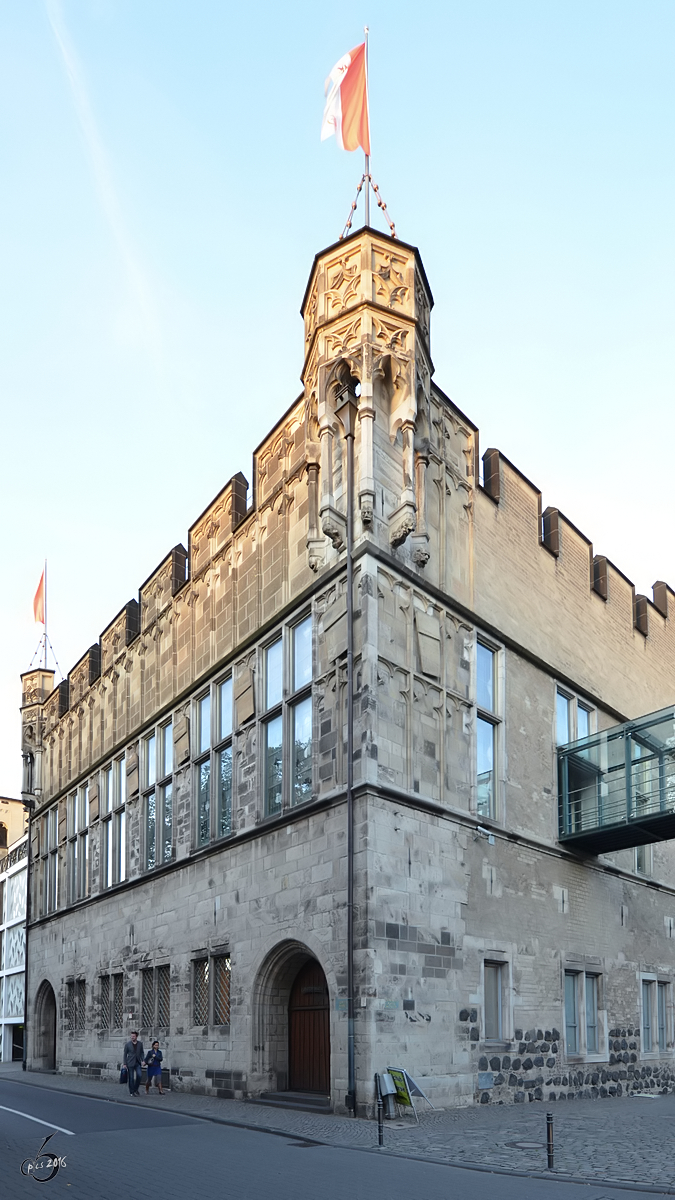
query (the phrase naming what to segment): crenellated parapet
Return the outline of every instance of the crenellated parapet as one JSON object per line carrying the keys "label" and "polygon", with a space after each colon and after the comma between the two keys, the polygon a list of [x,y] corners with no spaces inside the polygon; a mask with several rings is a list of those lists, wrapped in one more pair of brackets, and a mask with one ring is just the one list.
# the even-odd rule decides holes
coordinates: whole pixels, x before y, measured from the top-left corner
{"label": "crenellated parapet", "polygon": [[605,556],[595,554],[592,542],[556,507],[543,508],[541,491],[494,447],[483,454],[483,485],[477,491],[479,501],[474,539],[474,581],[471,603],[482,615],[565,676],[575,678],[618,713],[626,715],[653,710],[672,701],[675,672],[675,639],[670,627],[673,591],[663,580],[654,583],[652,598],[637,593],[633,582]]}

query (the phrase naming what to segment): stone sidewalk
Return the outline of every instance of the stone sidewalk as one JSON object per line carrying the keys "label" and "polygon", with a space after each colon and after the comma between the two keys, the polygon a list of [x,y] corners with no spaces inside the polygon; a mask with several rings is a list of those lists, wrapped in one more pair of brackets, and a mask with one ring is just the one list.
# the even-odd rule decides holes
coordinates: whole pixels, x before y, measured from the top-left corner
{"label": "stone sidewalk", "polygon": [[[554,1112],[555,1175],[601,1183],[632,1183],[657,1192],[675,1192],[675,1095],[598,1100],[579,1100],[553,1104],[535,1101],[525,1106],[486,1106],[420,1113],[419,1126],[410,1115],[385,1122],[385,1153],[432,1161],[550,1177],[546,1169],[546,1111]],[[340,1147],[377,1149],[377,1126],[375,1122],[330,1115],[320,1115],[180,1092],[167,1092],[162,1099],[156,1094],[132,1102],[126,1088],[115,1083],[68,1076],[22,1072],[20,1064],[0,1064],[0,1079],[17,1083],[17,1094],[24,1083],[115,1102],[159,1105],[175,1112]]]}

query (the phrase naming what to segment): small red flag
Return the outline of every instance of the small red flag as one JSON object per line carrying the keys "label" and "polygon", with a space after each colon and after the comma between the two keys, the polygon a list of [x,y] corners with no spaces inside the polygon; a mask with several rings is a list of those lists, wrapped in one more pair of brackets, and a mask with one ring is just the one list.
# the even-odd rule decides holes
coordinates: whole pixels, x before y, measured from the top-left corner
{"label": "small red flag", "polygon": [[34,618],[36,623],[45,623],[45,602],[44,569],[33,601]]}

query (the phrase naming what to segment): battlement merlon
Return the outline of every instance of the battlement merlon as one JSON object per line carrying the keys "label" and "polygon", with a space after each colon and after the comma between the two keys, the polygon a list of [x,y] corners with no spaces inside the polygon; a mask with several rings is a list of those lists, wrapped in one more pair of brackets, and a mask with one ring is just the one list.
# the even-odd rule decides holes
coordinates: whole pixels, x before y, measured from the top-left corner
{"label": "battlement merlon", "polygon": [[[675,642],[669,620],[671,588],[661,580],[653,585],[653,599],[637,594],[633,582],[605,556],[594,554],[592,541],[555,507],[542,508],[542,492],[501,451],[490,447],[483,456],[483,486],[477,490],[474,535],[476,609],[484,621],[527,648],[563,678],[575,678],[588,695],[599,698],[622,719],[662,707],[672,702],[675,667]],[[626,663],[623,672],[616,669],[618,660]],[[644,656],[650,660],[650,671],[645,671]]]}

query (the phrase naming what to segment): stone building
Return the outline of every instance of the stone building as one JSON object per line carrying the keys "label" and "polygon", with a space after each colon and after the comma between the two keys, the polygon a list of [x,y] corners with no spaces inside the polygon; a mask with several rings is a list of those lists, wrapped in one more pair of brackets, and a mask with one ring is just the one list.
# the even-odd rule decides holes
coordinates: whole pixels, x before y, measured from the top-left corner
{"label": "stone building", "polygon": [[626,1093],[669,1086],[674,1073],[675,867],[672,851],[674,688],[673,593],[661,582],[648,600],[576,529],[498,449],[479,452],[478,429],[434,383],[430,338],[431,291],[416,248],[366,228],[316,255],[305,294],[303,391],[253,454],[252,504],[244,475],[237,473],[147,579],[58,687],[45,669],[23,675],[23,749],[35,810],[29,966],[29,1064],[92,1075],[115,1075],[128,1028],[161,1038],[172,1086],[245,1098],[287,1091],[313,1093],[341,1110],[347,1088],[345,441],[335,413],[337,396],[350,386],[358,395],[354,540],[355,736],[355,1036],[358,1109],[370,1110],[374,1071],[405,1066],[436,1105]]}

